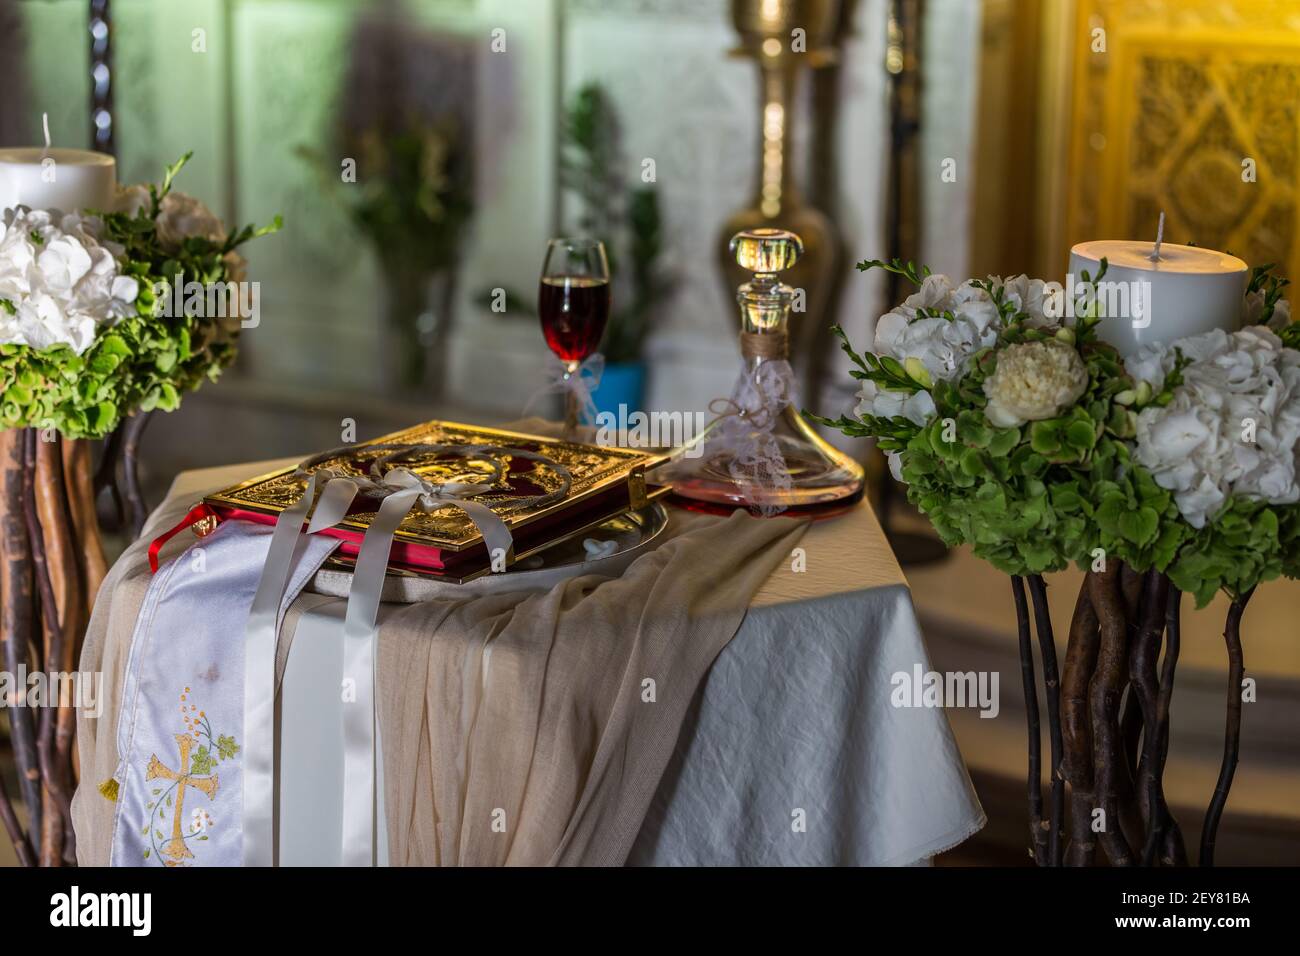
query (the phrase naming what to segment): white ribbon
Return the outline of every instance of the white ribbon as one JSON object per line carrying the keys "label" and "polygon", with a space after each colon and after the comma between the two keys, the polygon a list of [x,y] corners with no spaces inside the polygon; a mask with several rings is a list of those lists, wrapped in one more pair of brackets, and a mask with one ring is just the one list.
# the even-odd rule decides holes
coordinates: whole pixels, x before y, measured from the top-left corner
{"label": "white ribbon", "polygon": [[605,357],[598,351],[589,357],[571,374],[564,363],[554,356],[550,356],[546,366],[547,382],[534,393],[525,406],[523,414],[527,414],[540,398],[549,394],[563,394],[569,391],[574,395],[583,421],[589,424],[595,424],[597,412],[592,395],[600,383],[605,365]]}
{"label": "white ribbon", "polygon": [[245,637],[243,785],[243,862],[245,866],[271,866],[274,860],[275,672],[280,607],[291,572],[300,557],[299,545],[303,522],[312,504],[319,481],[327,481],[307,532],[314,533],[337,524],[345,516],[357,491],[356,485],[325,472],[311,477],[302,496],[278,517],[258,587],[250,610]]}
{"label": "white ribbon", "polygon": [[320,484],[325,485],[306,531],[311,535],[342,522],[358,493],[383,498],[358,552],[345,615],[343,675],[354,683],[356,697],[343,718],[344,772],[341,863],[346,866],[375,865],[376,792],[375,627],[393,539],[403,519],[415,505],[430,513],[451,506],[464,512],[480,532],[495,570],[499,554],[509,563],[514,543],[506,522],[488,506],[468,498],[494,490],[492,484],[467,482],[432,483],[403,467],[393,467],[376,480],[356,475],[346,476],[322,467],[310,475],[303,495],[278,518],[247,624],[244,685],[244,722],[243,863],[248,866],[269,866],[274,862],[275,667],[280,607],[292,568],[299,561],[301,528]]}
{"label": "white ribbon", "polygon": [[392,468],[378,481],[357,477],[346,479],[368,494],[381,494],[385,496],[364,538],[354,570],[344,622],[344,676],[353,682],[356,698],[343,714],[344,776],[341,862],[346,866],[375,866],[376,733],[375,686],[376,621],[393,538],[403,519],[415,505],[428,513],[449,506],[463,510],[483,536],[491,561],[498,552],[508,556],[513,548],[512,537],[504,521],[489,507],[466,497],[491,491],[492,485],[466,482],[430,483],[406,468]]}
{"label": "white ribbon", "polygon": [[383,501],[364,539],[356,562],[346,610],[344,628],[343,673],[345,679],[353,682],[356,697],[343,713],[344,771],[341,863],[345,866],[375,866],[375,794],[376,772],[374,679],[375,665],[375,624],[394,533],[421,493],[417,487],[391,493]]}

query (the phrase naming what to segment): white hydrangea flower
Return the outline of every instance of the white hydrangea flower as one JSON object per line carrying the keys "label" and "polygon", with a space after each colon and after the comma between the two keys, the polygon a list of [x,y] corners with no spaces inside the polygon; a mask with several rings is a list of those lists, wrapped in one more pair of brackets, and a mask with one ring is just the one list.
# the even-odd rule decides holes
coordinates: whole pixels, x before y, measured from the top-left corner
{"label": "white hydrangea flower", "polygon": [[[876,355],[893,357],[903,364],[913,358],[922,364],[933,381],[951,381],[966,373],[971,356],[980,349],[994,344],[1000,326],[998,308],[986,291],[967,283],[955,287],[947,275],[933,274],[924,279],[919,290],[877,321],[873,351]],[[864,382],[859,394],[858,415],[873,415],[886,418],[902,415],[923,426],[935,413],[934,403],[927,392],[895,392],[881,389],[873,382]],[[918,317],[920,310],[951,313],[953,318],[934,316]]]}
{"label": "white hydrangea flower", "polygon": [[79,354],[89,348],[101,326],[110,326],[134,312],[134,303],[139,291],[136,279],[120,275],[116,257],[122,253],[120,247],[99,242],[100,221],[92,217],[42,210],[31,210],[21,206],[6,212],[0,232],[0,315],[0,343],[27,345],[38,350],[65,343]]}
{"label": "white hydrangea flower", "polygon": [[1074,404],[1088,387],[1088,370],[1074,347],[1056,341],[1015,343],[998,352],[996,370],[984,381],[983,388],[988,400],[985,411],[986,418],[997,427],[1017,427],[1030,421],[1044,420],[1057,417]]}
{"label": "white hydrangea flower", "polygon": [[1200,528],[1234,495],[1283,505],[1300,501],[1300,487],[1297,483],[1297,443],[1300,439],[1300,352],[1286,348],[1270,329],[1252,326],[1232,334],[1220,330],[1166,344],[1147,346],[1126,360],[1126,369],[1135,380],[1149,382],[1154,391],[1160,391],[1175,362],[1175,347],[1189,360],[1169,405],[1147,407],[1138,416],[1135,459],[1151,471],[1157,483],[1173,492],[1180,512],[1193,527]]}

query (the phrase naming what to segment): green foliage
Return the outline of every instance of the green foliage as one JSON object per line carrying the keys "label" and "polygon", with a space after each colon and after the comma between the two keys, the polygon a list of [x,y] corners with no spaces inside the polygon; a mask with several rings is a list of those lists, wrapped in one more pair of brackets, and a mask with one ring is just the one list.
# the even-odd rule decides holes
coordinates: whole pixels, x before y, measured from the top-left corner
{"label": "green foliage", "polygon": [[1252,267],[1248,287],[1248,293],[1263,293],[1262,310],[1255,320],[1255,324],[1267,325],[1274,313],[1277,304],[1290,280],[1273,274],[1276,263],[1268,263],[1263,265]]}
{"label": "green foliage", "polygon": [[1235,599],[1259,584],[1281,576],[1300,578],[1300,505],[1277,506],[1258,501],[1235,499],[1201,530],[1189,529],[1187,540],[1168,572],[1173,583],[1181,589],[1195,595],[1198,607],[1205,606],[1219,589]]}
{"label": "green foliage", "polygon": [[902,276],[915,285],[919,287],[925,278],[932,274],[929,267],[924,265],[919,267],[911,260],[906,261],[896,258],[888,261],[876,259],[861,260],[855,266],[858,271],[867,272],[874,268],[879,268],[885,271]]}
{"label": "green foliage", "polygon": [[326,195],[340,203],[359,231],[372,241],[382,269],[403,279],[428,276],[455,266],[460,256],[463,232],[473,213],[472,158],[456,122],[449,118],[437,123],[422,123],[395,130],[368,129],[349,134],[340,145],[343,155],[354,157],[357,163],[356,183],[341,182],[336,160],[328,160],[318,152],[300,146],[296,152],[314,166]]}
{"label": "green foliage", "polygon": [[[562,185],[578,197],[581,209],[576,223],[583,234],[600,239],[605,245],[614,289],[613,308],[602,346],[606,360],[613,363],[639,360],[654,310],[670,287],[660,273],[659,262],[663,247],[662,221],[656,188],[648,183],[630,187],[624,177],[624,162],[620,147],[620,121],[611,99],[599,83],[589,83],[579,90],[566,110],[561,175]],[[624,257],[630,265],[623,269]]]}
{"label": "green foliage", "polygon": [[124,246],[126,262],[119,268],[140,283],[135,314],[103,330],[80,357],[64,344],[37,351],[25,345],[0,344],[0,428],[53,427],[67,438],[102,438],[134,411],[173,410],[179,406],[182,394],[198,387],[204,380],[215,380],[235,357],[240,320],[190,315],[163,316],[158,297],[170,297],[174,278],[206,284],[231,280],[231,253],[247,241],[278,231],[281,219],[262,229],[246,225],[221,243],[194,236],[184,240],[179,249],[165,248],[158,237],[154,219],[176,176],[189,158],[189,153],[167,169],[161,184],[150,187],[151,205],[133,218],[123,213],[103,213],[105,240]]}

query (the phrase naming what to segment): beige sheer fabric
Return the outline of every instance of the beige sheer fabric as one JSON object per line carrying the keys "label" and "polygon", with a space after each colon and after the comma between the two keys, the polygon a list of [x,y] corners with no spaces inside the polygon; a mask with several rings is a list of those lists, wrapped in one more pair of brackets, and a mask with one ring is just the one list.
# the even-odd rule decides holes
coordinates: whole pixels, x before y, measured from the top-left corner
{"label": "beige sheer fabric", "polygon": [[[807,524],[790,519],[756,519],[742,513],[719,519],[674,510],[666,541],[614,579],[591,575],[571,579],[545,593],[509,593],[385,607],[381,616],[377,681],[390,861],[406,865],[621,864],[628,853],[675,744],[687,707],[717,654],[735,634],[757,590],[797,544]],[[142,537],[115,565],[99,594],[80,666],[105,674],[102,717],[78,720],[81,783],[72,805],[81,864],[107,864],[114,805],[96,790],[116,769],[116,724],[125,665],[134,624],[148,584],[147,541],[179,520],[207,488],[191,488],[180,479]],[[298,616],[292,613],[283,628],[282,652]],[[188,534],[163,552],[165,558],[189,543]],[[298,604],[321,600],[304,594]]]}

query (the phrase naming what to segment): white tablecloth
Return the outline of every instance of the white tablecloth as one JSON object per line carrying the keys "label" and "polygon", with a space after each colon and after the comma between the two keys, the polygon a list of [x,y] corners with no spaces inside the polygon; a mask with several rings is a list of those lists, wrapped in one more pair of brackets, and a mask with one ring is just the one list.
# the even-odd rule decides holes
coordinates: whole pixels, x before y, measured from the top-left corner
{"label": "white tablecloth", "polygon": [[[648,865],[902,865],[920,862],[965,840],[985,823],[943,710],[891,706],[892,675],[930,667],[907,584],[866,503],[846,515],[814,524],[802,540],[806,570],[784,564],[761,589],[735,638],[721,653],[697,697],[629,862]],[[281,865],[336,865],[341,814],[342,748],[342,599],[317,594],[301,596],[280,701],[279,848]],[[182,473],[168,498],[193,501],[204,493],[293,462],[285,460]],[[380,799],[376,823],[382,852],[384,829]]]}

